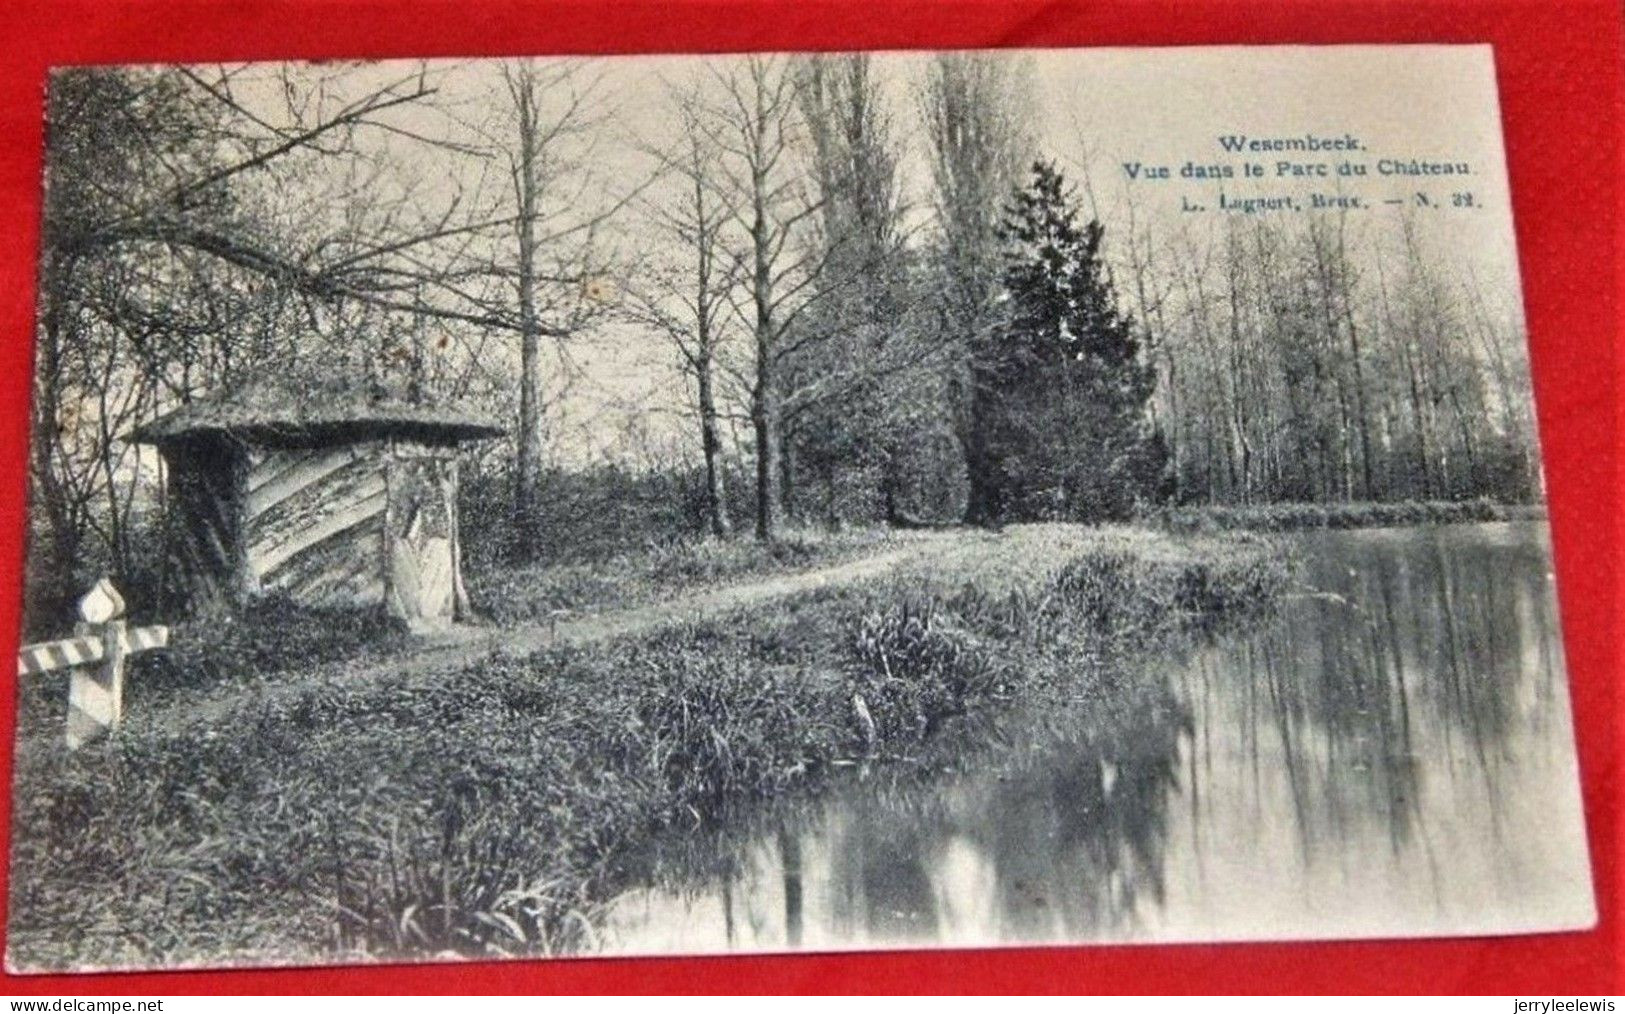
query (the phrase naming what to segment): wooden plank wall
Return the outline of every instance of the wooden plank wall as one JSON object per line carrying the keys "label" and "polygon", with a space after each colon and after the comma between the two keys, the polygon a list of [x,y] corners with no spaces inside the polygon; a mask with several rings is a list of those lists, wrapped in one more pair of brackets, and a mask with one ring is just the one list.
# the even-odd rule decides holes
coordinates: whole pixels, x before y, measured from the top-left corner
{"label": "wooden plank wall", "polygon": [[302,604],[317,607],[365,606],[382,602],[385,594],[384,516],[388,497],[389,446],[382,440],[330,448],[251,451],[243,495],[247,582],[250,593],[285,592]]}

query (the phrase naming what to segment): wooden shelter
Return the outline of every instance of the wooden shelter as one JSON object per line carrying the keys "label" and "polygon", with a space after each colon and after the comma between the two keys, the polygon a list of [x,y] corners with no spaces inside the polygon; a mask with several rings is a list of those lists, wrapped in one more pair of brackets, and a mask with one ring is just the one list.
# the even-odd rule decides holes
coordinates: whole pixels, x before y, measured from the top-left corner
{"label": "wooden shelter", "polygon": [[504,430],[472,414],[417,403],[367,383],[334,376],[315,380],[276,374],[190,403],[133,432],[130,439],[157,446],[165,463],[170,558],[180,569],[194,612],[206,613],[236,610],[267,594],[284,594],[298,604],[319,609],[383,606],[417,630],[442,626],[468,614],[468,603],[462,580],[457,504],[458,448],[463,441],[500,436]]}

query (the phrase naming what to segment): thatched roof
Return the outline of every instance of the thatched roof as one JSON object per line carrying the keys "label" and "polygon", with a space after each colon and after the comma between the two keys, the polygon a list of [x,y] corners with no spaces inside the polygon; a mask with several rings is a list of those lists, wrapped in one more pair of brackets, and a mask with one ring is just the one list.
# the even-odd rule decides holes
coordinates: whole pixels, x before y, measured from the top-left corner
{"label": "thatched roof", "polygon": [[377,383],[336,374],[312,377],[279,372],[189,403],[129,433],[130,441],[161,445],[207,436],[231,436],[269,443],[341,443],[399,434],[435,443],[498,437],[506,431],[478,413],[408,399],[402,391],[390,390]]}

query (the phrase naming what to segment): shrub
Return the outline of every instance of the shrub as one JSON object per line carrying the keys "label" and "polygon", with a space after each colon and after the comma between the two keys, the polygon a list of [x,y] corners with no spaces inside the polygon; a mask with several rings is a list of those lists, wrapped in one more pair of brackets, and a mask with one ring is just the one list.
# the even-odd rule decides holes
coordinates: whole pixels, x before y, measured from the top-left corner
{"label": "shrub", "polygon": [[1001,675],[993,646],[964,628],[949,606],[937,599],[907,596],[886,608],[870,608],[859,616],[852,639],[852,656],[847,670],[855,718],[866,749],[871,752],[884,740],[925,737],[942,719],[961,713],[970,702],[991,695]]}

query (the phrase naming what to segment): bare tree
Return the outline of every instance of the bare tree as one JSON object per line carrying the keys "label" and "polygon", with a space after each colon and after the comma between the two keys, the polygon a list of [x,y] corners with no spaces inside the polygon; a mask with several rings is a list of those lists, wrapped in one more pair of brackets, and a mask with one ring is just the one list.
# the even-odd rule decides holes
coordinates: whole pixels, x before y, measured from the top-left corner
{"label": "bare tree", "polygon": [[599,122],[593,107],[595,84],[579,61],[516,61],[502,66],[502,78],[512,113],[503,154],[511,187],[515,260],[509,270],[498,261],[496,272],[510,274],[516,306],[520,354],[520,410],[515,495],[516,518],[527,534],[534,532],[539,517],[544,439],[542,339],[565,340],[586,328],[607,309],[607,300],[593,298],[588,286],[608,284],[606,268],[595,245],[599,227],[617,205],[580,214],[575,202],[582,197],[591,144],[581,145],[582,136]]}
{"label": "bare tree", "polygon": [[693,93],[674,87],[668,91],[683,132],[670,150],[658,152],[660,170],[672,183],[669,200],[648,200],[647,215],[671,243],[674,251],[672,262],[646,269],[639,283],[628,288],[630,316],[663,336],[677,353],[683,370],[693,381],[706,485],[707,526],[714,536],[727,536],[732,529],[724,483],[718,395],[718,363],[728,318],[729,301],[740,280],[743,263],[730,254],[725,233],[736,212],[718,166],[719,152],[711,143],[703,125],[703,114]]}
{"label": "bare tree", "polygon": [[816,229],[821,197],[807,179],[801,159],[807,142],[806,127],[797,107],[794,75],[788,57],[753,55],[722,69],[712,68],[707,96],[699,100],[701,130],[719,155],[717,166],[728,188],[744,293],[731,306],[753,338],[748,384],[755,449],[757,500],[754,534],[766,541],[777,536],[783,517],[781,457],[784,415],[782,369],[788,358],[821,336],[816,329],[795,331],[809,311],[838,288],[825,246],[817,241]]}

